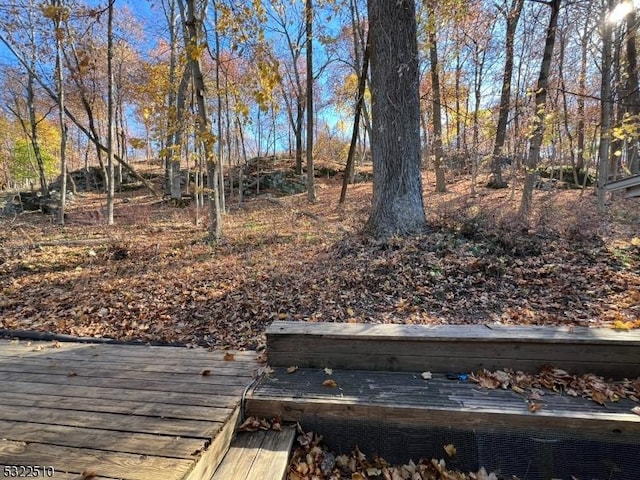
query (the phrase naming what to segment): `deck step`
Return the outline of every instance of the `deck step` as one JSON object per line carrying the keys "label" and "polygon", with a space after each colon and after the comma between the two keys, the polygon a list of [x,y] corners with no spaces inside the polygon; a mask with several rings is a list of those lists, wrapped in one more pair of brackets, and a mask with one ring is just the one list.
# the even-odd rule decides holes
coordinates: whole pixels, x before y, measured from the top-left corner
{"label": "deck step", "polygon": [[210,480],[283,480],[285,476],[289,457],[295,436],[295,427],[282,427],[282,431],[273,431],[241,432],[237,434],[223,460]]}
{"label": "deck step", "polygon": [[273,367],[325,368],[409,372],[471,372],[485,368],[491,370],[506,368],[534,372],[549,364],[576,374],[592,373],[618,379],[640,377],[640,331],[618,331],[608,328],[485,325],[423,325],[316,323],[276,321],[266,331],[268,364]]}
{"label": "deck step", "polygon": [[[569,478],[577,473],[533,476],[525,476],[527,461],[545,465],[548,458],[569,454],[586,464],[599,455],[598,460],[635,458],[633,468],[640,468],[640,459],[636,456],[640,443],[640,417],[632,412],[635,403],[625,399],[602,406],[586,399],[548,392],[537,403],[540,408],[530,412],[530,403],[525,396],[510,390],[490,390],[468,381],[443,374],[435,374],[427,381],[418,373],[345,370],[333,370],[329,376],[323,369],[300,368],[290,374],[285,367],[275,367],[273,372],[261,379],[248,395],[245,405],[245,414],[260,417],[280,416],[283,421],[299,422],[305,430],[322,435],[332,450],[343,453],[348,452],[357,445],[363,452],[380,455],[392,463],[405,462],[410,458],[442,458],[444,445],[453,444],[458,448],[459,468],[500,468],[500,463],[512,458],[517,468],[525,466],[523,470],[503,470],[504,474],[519,474],[523,478]],[[604,478],[589,472],[575,478]],[[633,475],[613,478],[635,479]],[[336,385],[325,383],[330,378]]]}

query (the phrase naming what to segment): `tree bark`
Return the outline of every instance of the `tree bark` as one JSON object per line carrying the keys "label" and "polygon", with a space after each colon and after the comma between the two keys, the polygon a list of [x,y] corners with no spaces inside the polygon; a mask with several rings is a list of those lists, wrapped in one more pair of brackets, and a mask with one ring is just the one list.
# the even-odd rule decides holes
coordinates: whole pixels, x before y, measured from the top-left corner
{"label": "tree bark", "polygon": [[502,178],[503,151],[506,135],[507,125],[510,107],[511,85],[513,71],[515,34],[522,10],[524,4],[524,0],[512,0],[509,11],[503,11],[507,22],[506,29],[505,62],[497,128],[491,164],[491,177],[487,186],[490,188],[506,188],[509,184]]}
{"label": "tree bark", "polygon": [[437,47],[435,10],[431,2],[428,7],[430,20],[429,39],[430,69],[432,88],[433,139],[434,164],[436,179],[436,192],[441,193],[446,192],[446,184],[444,172],[443,161],[444,154],[443,150],[442,133],[442,113],[441,104],[440,81]]}
{"label": "tree bark", "polygon": [[108,6],[107,48],[107,102],[108,106],[107,113],[107,175],[106,179],[107,189],[107,225],[114,225],[114,206],[115,186],[114,163],[114,151],[115,147],[114,130],[114,85],[113,62],[113,20],[114,12],[113,5],[116,0],[110,0]]}
{"label": "tree bark", "polygon": [[[198,139],[203,147],[206,164],[210,222],[209,223],[209,234],[213,240],[219,240],[222,235],[222,218],[220,208],[220,201],[218,193],[218,170],[221,166],[215,157],[214,146],[216,139],[212,132],[204,95],[206,88],[200,62],[200,36],[202,29],[202,20],[196,13],[195,0],[187,0],[186,17],[183,13],[184,22],[188,32],[189,42],[187,46],[188,59],[191,70],[198,116],[197,123]],[[180,0],[181,11],[184,12],[183,0]]]}
{"label": "tree bark", "polygon": [[362,64],[362,70],[360,74],[358,85],[357,100],[355,110],[352,134],[343,180],[339,204],[343,204],[346,198],[347,187],[350,180],[353,175],[354,167],[355,150],[358,136],[362,108],[364,100],[370,53],[369,34],[367,34],[367,39]]}
{"label": "tree bark", "polygon": [[305,14],[306,20],[306,40],[307,90],[306,94],[307,106],[307,125],[306,148],[307,178],[307,197],[309,202],[316,202],[314,162],[313,156],[314,134],[313,88],[313,7],[312,0],[306,0]]}
{"label": "tree bark", "polygon": [[612,28],[611,23],[607,21],[606,15],[612,8],[613,4],[612,0],[607,0],[606,5],[605,13],[602,20],[602,64],[601,99],[600,137],[598,155],[599,159],[597,188],[598,210],[601,214],[605,212],[605,200],[606,194],[604,187],[608,181],[609,173],[609,164],[612,105],[612,88],[611,84],[612,76],[611,70],[612,58]]}
{"label": "tree bark", "polygon": [[525,179],[519,213],[522,218],[528,218],[531,209],[536,170],[540,155],[540,149],[542,144],[544,129],[544,123],[546,115],[546,107],[550,69],[555,42],[557,25],[561,0],[550,0],[549,4],[551,11],[549,22],[546,34],[545,45],[538,79],[536,87],[535,104],[535,112],[533,122],[533,132],[530,141],[529,151],[525,163],[526,170]]}
{"label": "tree bark", "polygon": [[402,0],[391,2],[384,0],[368,0],[368,6],[371,41],[371,79],[373,128],[371,142],[374,172],[372,209],[367,225],[367,230],[378,238],[387,238],[394,235],[408,235],[422,232],[427,228],[422,194],[420,144],[419,73],[415,10],[415,0]]}

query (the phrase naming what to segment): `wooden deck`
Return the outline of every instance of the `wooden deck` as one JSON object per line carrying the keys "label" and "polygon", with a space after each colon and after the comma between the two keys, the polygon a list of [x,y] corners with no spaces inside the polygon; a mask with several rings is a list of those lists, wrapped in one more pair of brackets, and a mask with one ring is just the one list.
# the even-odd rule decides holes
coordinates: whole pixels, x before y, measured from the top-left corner
{"label": "wooden deck", "polygon": [[[620,332],[609,329],[534,327],[511,327],[499,325],[441,326],[275,322],[267,329],[267,359],[274,372],[259,379],[248,392],[245,407],[246,415],[271,417],[278,414],[284,422],[299,422],[304,429],[324,436],[325,441],[335,452],[348,452],[357,445],[364,451],[381,456],[393,463],[422,458],[442,458],[444,445],[454,443],[458,448],[457,465],[461,468],[476,469],[482,466],[507,474],[539,480],[554,478],[609,478],[623,480],[636,480],[640,461],[637,454],[640,443],[640,417],[631,410],[638,405],[627,399],[600,405],[590,400],[559,393],[541,392],[534,410],[526,396],[510,390],[483,388],[459,376],[485,368],[491,370],[508,368],[536,373],[545,363],[575,373],[594,373],[617,379],[634,378],[640,374],[640,332]],[[420,374],[430,370],[433,378],[425,381]],[[330,378],[335,384],[324,384]]]}
{"label": "wooden deck", "polygon": [[294,365],[298,367],[396,371],[403,372],[470,372],[482,369],[494,370],[504,368],[534,372],[549,364],[578,374],[593,373],[618,379],[640,377],[640,331],[618,331],[607,328],[598,328],[486,325],[420,325],[313,323],[276,321],[267,330],[267,358],[270,366],[285,367]]}
{"label": "wooden deck", "polygon": [[38,466],[56,471],[53,478],[65,480],[82,478],[82,474],[93,473],[100,479],[147,480],[209,480],[226,452],[240,415],[240,404],[244,390],[254,379],[257,369],[255,352],[231,352],[181,348],[0,340],[0,477],[7,465]]}

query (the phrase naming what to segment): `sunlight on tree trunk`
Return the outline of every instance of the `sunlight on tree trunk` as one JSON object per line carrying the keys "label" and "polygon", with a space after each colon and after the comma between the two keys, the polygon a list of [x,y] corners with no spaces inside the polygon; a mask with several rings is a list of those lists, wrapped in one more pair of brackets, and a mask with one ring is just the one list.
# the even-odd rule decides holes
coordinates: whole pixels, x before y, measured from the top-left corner
{"label": "sunlight on tree trunk", "polygon": [[611,10],[613,6],[612,0],[607,0],[606,7],[603,12],[601,29],[602,35],[602,59],[601,98],[600,139],[598,154],[599,165],[598,170],[597,196],[598,202],[598,211],[603,214],[606,208],[605,206],[606,194],[604,187],[608,181],[609,173],[610,137],[611,133],[612,89],[611,85],[612,77],[611,67],[612,65],[612,25],[607,19],[607,15]]}
{"label": "sunlight on tree trunk", "polygon": [[540,156],[540,149],[542,144],[546,114],[548,88],[550,71],[554,47],[561,0],[550,0],[549,4],[551,11],[546,36],[544,51],[535,93],[535,110],[533,122],[533,132],[531,136],[529,150],[525,163],[526,172],[519,213],[524,220],[529,216],[532,206],[533,191],[536,177],[536,170]]}
{"label": "sunlight on tree trunk", "polygon": [[508,117],[509,117],[511,92],[511,83],[513,74],[514,52],[515,35],[522,10],[524,4],[524,0],[511,0],[511,6],[507,9],[500,9],[506,21],[506,44],[505,48],[506,54],[499,110],[498,122],[491,163],[491,177],[487,186],[490,188],[505,188],[508,186],[506,181],[502,178],[502,169],[504,154],[503,150],[506,138]]}
{"label": "sunlight on tree trunk", "polygon": [[367,228],[372,234],[380,238],[387,238],[394,235],[408,235],[422,232],[427,228],[422,194],[420,140],[419,79],[415,8],[414,0],[405,0],[390,2],[386,0],[369,0],[368,5],[371,40],[371,79],[373,128],[371,142],[374,172],[372,206]]}
{"label": "sunlight on tree trunk", "polygon": [[441,193],[446,192],[446,184],[443,164],[444,156],[442,136],[443,135],[440,84],[440,79],[437,46],[435,10],[431,2],[428,7],[429,13],[429,47],[430,69],[432,88],[433,135],[434,166],[436,178],[436,192]]}

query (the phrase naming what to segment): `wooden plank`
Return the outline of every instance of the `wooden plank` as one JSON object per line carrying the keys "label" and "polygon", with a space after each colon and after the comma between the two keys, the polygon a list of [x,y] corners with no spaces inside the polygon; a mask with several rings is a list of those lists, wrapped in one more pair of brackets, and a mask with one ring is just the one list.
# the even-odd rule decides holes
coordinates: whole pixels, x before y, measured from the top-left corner
{"label": "wooden plank", "polygon": [[147,433],[165,435],[175,435],[202,438],[210,437],[221,428],[221,422],[135,416],[120,414],[64,410],[48,408],[25,408],[17,406],[0,405],[0,420],[19,422],[46,423],[56,425],[94,428],[135,433]]}
{"label": "wooden plank", "polygon": [[[235,407],[239,401],[239,396],[235,395],[209,394],[203,394],[179,391],[175,392],[170,392],[128,389],[124,390],[112,387],[81,386],[65,385],[63,390],[66,397],[72,397],[85,398],[89,401],[97,401],[101,399],[149,402],[180,406],[180,405]],[[61,392],[60,386],[56,384],[38,383],[30,383],[26,381],[14,381],[2,384],[2,390],[6,392],[43,395],[55,395]]]}
{"label": "wooden plank", "polygon": [[[468,373],[484,369],[493,370],[507,368],[534,373],[539,371],[542,366],[551,365],[577,374],[594,373],[610,378],[635,378],[640,376],[640,365],[624,363],[600,363],[596,361],[562,360],[544,358],[536,360],[532,360],[513,358],[475,358],[453,357],[426,357],[394,355],[383,355],[368,353],[346,354],[327,352],[314,353],[307,351],[300,352],[273,352],[269,354],[269,365],[274,367],[295,366],[302,368],[322,368],[368,370],[381,370],[399,372],[409,372],[428,371],[437,372]],[[375,351],[375,346],[371,346],[369,351]],[[596,356],[589,356],[597,361]]]}
{"label": "wooden plank", "polygon": [[140,455],[136,455],[83,448],[74,448],[55,446],[37,443],[13,442],[0,439],[0,465],[51,465],[58,471],[80,474],[86,470],[90,470],[101,476],[119,478],[126,480],[153,480],[161,478],[165,480],[180,480],[193,467],[194,461],[190,460]]}
{"label": "wooden plank", "polygon": [[248,474],[246,480],[258,479],[271,480],[283,480],[286,474],[289,456],[295,437],[295,428],[291,427],[283,427],[282,431],[270,431],[266,436],[259,450]]}
{"label": "wooden plank", "polygon": [[[210,480],[245,480],[256,458],[259,449],[263,442],[266,435],[266,431],[250,432],[239,433],[233,441],[223,460]],[[263,477],[253,477],[257,479]]]}
{"label": "wooden plank", "polygon": [[240,408],[238,407],[221,429],[216,435],[211,444],[206,451],[202,452],[197,462],[194,467],[183,480],[209,480],[222,461],[225,454],[229,447],[231,440],[240,420]]}
{"label": "wooden plank", "polygon": [[630,345],[640,346],[640,331],[619,331],[607,328],[528,326],[507,326],[495,324],[479,325],[414,325],[392,324],[350,323],[324,323],[285,321],[274,321],[266,330],[267,337],[274,335],[311,335],[327,338],[357,337],[361,339],[379,340],[384,339],[402,342],[409,340],[455,341],[460,340],[472,340],[481,342],[508,341],[523,343],[534,341],[549,343],[617,344],[621,342]]}
{"label": "wooden plank", "polygon": [[425,382],[419,375],[383,372],[335,371],[331,377],[337,384],[338,388],[327,388],[322,385],[327,376],[320,370],[301,369],[293,374],[287,374],[285,369],[276,368],[269,378],[263,378],[250,393],[246,402],[247,415],[266,416],[280,415],[284,421],[303,422],[305,418],[342,418],[346,421],[385,418],[401,423],[413,425],[433,425],[445,428],[467,429],[499,427],[561,430],[592,439],[610,438],[620,442],[640,443],[640,417],[630,412],[634,402],[623,401],[603,407],[585,399],[549,394],[543,397],[541,410],[532,414],[524,397],[509,390],[485,390],[472,383],[447,380],[445,375],[434,375],[434,379]]}
{"label": "wooden plank", "polygon": [[636,186],[632,187],[628,187],[625,193],[625,198],[632,198],[639,197],[640,195],[640,186]]}
{"label": "wooden plank", "polygon": [[640,185],[640,175],[636,175],[609,182],[604,185],[604,191],[615,191],[631,187]]}
{"label": "wooden plank", "polygon": [[141,371],[137,369],[101,369],[92,367],[80,362],[71,363],[61,365],[37,365],[21,363],[12,364],[0,363],[0,374],[7,373],[38,374],[96,378],[111,379],[122,379],[143,380],[152,379],[158,382],[168,382],[176,385],[185,383],[191,385],[195,388],[199,385],[238,385],[245,386],[254,376],[249,372],[232,375],[221,375],[217,370],[207,369],[209,374],[203,375],[201,370],[177,373]]}
{"label": "wooden plank", "polygon": [[122,359],[131,358],[139,359],[146,358],[160,362],[174,361],[180,359],[192,361],[224,361],[225,355],[232,354],[236,361],[254,361],[257,355],[254,351],[222,350],[210,350],[202,348],[174,347],[135,345],[84,344],[64,342],[48,342],[0,340],[0,351],[16,355],[36,356],[48,354],[64,356],[65,354],[72,355],[81,355],[87,357],[111,356]]}
{"label": "wooden plank", "polygon": [[536,371],[549,364],[577,373],[592,373],[619,378],[640,376],[640,332],[619,332],[609,329],[583,329],[579,332],[559,329],[536,327],[510,328],[499,326],[488,328],[484,326],[437,326],[410,325],[332,324],[309,324],[302,322],[275,322],[267,332],[268,362],[271,366],[295,366],[313,368],[362,369],[376,369],[394,371],[442,371],[467,372],[483,369],[513,368],[517,370]]}
{"label": "wooden plank", "polygon": [[239,433],[233,442],[223,461],[213,476],[211,480],[251,480],[255,479],[268,480],[282,480],[285,476],[288,463],[289,454],[291,450],[295,436],[295,427],[283,427],[282,431],[264,431]]}
{"label": "wooden plank", "polygon": [[19,365],[40,366],[52,368],[67,368],[71,370],[79,365],[88,369],[94,368],[127,371],[137,371],[158,373],[201,374],[206,368],[217,375],[225,375],[250,377],[254,375],[258,367],[246,362],[228,362],[222,361],[200,362],[189,362],[185,360],[176,361],[169,364],[160,364],[156,362],[150,364],[142,363],[138,360],[126,362],[115,359],[104,359],[100,357],[80,358],[57,358],[53,356],[43,356],[24,358],[4,355],[0,348],[0,368],[15,365]]}
{"label": "wooden plank", "polygon": [[[121,379],[117,382],[109,378],[97,378],[77,376],[33,374],[18,372],[0,372],[0,384],[4,382],[9,383],[17,381],[55,385],[73,386],[87,386],[110,387],[116,383],[121,390],[138,390],[168,392],[185,392],[216,395],[241,395],[248,381],[238,385],[214,384],[209,385],[205,384],[174,383],[155,380],[133,379]],[[54,390],[48,393],[55,393]]]}
{"label": "wooden plank", "polygon": [[4,405],[86,411],[168,418],[214,421],[222,421],[228,417],[234,406],[202,406],[182,405],[178,406],[165,403],[154,403],[143,401],[112,400],[101,398],[91,400],[81,397],[70,397],[59,395],[41,395],[30,393],[16,393],[0,391],[0,404]]}
{"label": "wooden plank", "polygon": [[74,427],[37,423],[0,420],[0,435],[5,440],[41,443],[71,447],[83,448],[90,446],[94,449],[144,455],[170,456],[176,458],[193,459],[193,453],[203,448],[205,443],[203,439],[186,438],[173,435],[154,435],[150,434],[113,432],[98,428]]}

